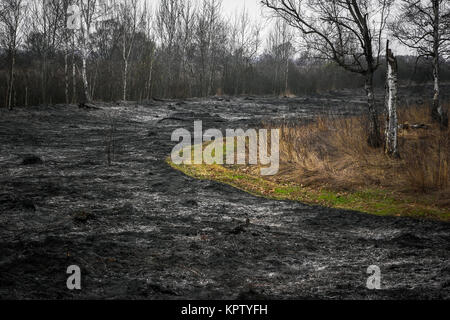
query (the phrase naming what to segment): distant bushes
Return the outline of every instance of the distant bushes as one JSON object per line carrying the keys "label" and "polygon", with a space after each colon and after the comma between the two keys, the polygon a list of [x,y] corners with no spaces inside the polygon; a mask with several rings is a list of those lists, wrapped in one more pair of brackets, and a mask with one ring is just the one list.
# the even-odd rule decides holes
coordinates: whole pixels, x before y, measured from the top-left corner
{"label": "distant bushes", "polygon": [[[65,74],[64,55],[59,53],[49,56],[46,68],[48,73],[44,79],[41,60],[30,52],[19,51],[17,58],[16,83],[14,93],[15,105],[21,106],[45,103],[65,103]],[[244,94],[267,95],[285,95],[284,82],[278,79],[273,56],[263,54],[238,70],[227,68],[226,60],[217,70],[217,76],[210,94],[239,95]],[[289,62],[288,93],[296,95],[312,94],[347,88],[362,88],[364,81],[361,77],[343,70],[332,63],[298,58]],[[90,59],[88,66],[89,81],[94,100],[115,101],[121,99],[122,82],[121,63],[118,57],[114,56],[109,60]],[[176,69],[169,85],[164,70],[164,55],[159,55],[155,61],[151,91],[152,97],[163,97],[184,98],[204,95],[198,84],[198,73],[193,78],[183,78]],[[429,63],[422,60],[415,69],[415,57],[399,57],[400,80],[402,84],[429,82],[432,78]],[[148,77],[148,66],[137,60],[130,62],[129,89],[129,100],[137,101],[146,99],[148,95],[147,81]],[[73,88],[71,54],[68,58],[69,90],[69,102],[78,102],[83,100],[83,89],[78,66],[80,65],[79,57],[75,55],[76,65],[75,92]],[[7,73],[6,54],[0,52],[0,107],[5,105],[8,78]],[[381,66],[375,74],[375,84],[379,87],[384,86],[385,78],[384,66]],[[442,67],[442,81],[450,81],[450,62]],[[45,97],[43,92],[45,86]]]}

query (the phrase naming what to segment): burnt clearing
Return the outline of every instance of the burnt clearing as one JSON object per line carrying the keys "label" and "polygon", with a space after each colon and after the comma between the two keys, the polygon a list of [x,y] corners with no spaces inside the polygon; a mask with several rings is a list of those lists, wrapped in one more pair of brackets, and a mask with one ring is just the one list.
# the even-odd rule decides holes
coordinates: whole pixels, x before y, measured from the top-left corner
{"label": "burnt clearing", "polygon": [[[138,103],[96,104],[99,109],[81,109],[74,105],[65,105],[19,108],[12,112],[0,109],[0,299],[346,299],[450,299],[450,227],[448,223],[404,218],[370,216],[364,214],[259,198],[218,183],[192,179],[170,168],[165,161],[175,144],[170,137],[176,128],[192,129],[195,120],[203,120],[203,128],[238,128],[257,127],[264,120],[309,119],[331,112],[347,116],[364,110],[364,97],[349,91],[325,95],[287,99],[252,97],[154,101]],[[69,291],[66,286],[66,268],[76,264],[82,269],[82,291]],[[374,291],[366,289],[367,267],[378,264],[382,273],[382,290]],[[403,101],[417,102],[421,90],[402,92]],[[113,165],[108,166],[108,153]]]}

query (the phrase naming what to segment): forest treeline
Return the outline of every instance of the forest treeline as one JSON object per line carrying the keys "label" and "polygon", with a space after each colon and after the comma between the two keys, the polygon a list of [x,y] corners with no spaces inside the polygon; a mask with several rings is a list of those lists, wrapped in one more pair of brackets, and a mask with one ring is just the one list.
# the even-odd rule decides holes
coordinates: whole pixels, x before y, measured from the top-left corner
{"label": "forest treeline", "polygon": [[[266,95],[310,94],[345,88],[360,88],[365,84],[363,75],[349,72],[330,59],[319,59],[297,41],[300,35],[297,30],[281,19],[272,19],[266,28],[266,21],[254,22],[245,9],[230,17],[223,13],[221,0],[190,1],[186,0],[162,0],[152,9],[146,0],[107,1],[83,0],[79,1],[59,0],[28,1],[24,0],[1,0],[3,13],[10,9],[9,16],[3,16],[3,31],[0,43],[0,105],[4,107],[53,103],[73,103],[88,100],[114,101],[121,100],[139,101],[154,98],[181,98],[210,96],[218,94],[233,95],[249,94]],[[417,61],[416,56],[398,56],[400,83],[424,83],[433,80],[430,58]],[[374,86],[385,86],[385,67],[376,69],[374,76]],[[450,81],[450,63],[442,60],[441,81]],[[11,67],[15,71],[12,78]]]}
{"label": "forest treeline", "polygon": [[[158,50],[154,61],[153,78],[148,89],[148,73],[145,60],[133,56],[130,61],[129,80],[127,99],[133,101],[139,101],[155,98],[180,98],[201,97],[218,94],[231,95],[286,95],[285,86],[281,78],[284,77],[285,70],[277,69],[278,58],[268,53],[260,55],[246,67],[237,71],[243,78],[241,84],[226,71],[235,66],[226,64],[234,57],[231,53],[219,64],[216,77],[209,93],[202,92],[201,79],[194,74],[190,77],[178,72],[168,84],[167,75],[164,71],[164,55]],[[84,100],[83,85],[78,72],[80,60],[76,55],[69,58],[75,60],[77,72],[74,78],[71,73],[69,79],[68,100],[65,96],[64,52],[54,52],[49,57],[48,73],[45,88],[42,85],[41,63],[37,52],[19,51],[17,57],[16,85],[14,91],[14,105],[19,106],[37,105],[47,103],[76,103]],[[307,95],[342,89],[362,88],[364,81],[362,77],[341,69],[332,62],[328,62],[291,58],[289,62],[288,81],[288,94]],[[110,60],[98,62],[93,58],[89,60],[88,71],[91,81],[92,99],[102,101],[122,101],[122,72],[118,49]],[[401,67],[399,77],[402,84],[424,84],[432,81],[429,62],[423,61],[416,67],[416,57],[402,56],[397,58]],[[7,68],[5,54],[3,52],[1,66],[0,99],[2,107],[6,107],[7,77]],[[385,78],[382,67],[375,75],[375,86],[380,87],[384,86]],[[442,71],[442,81],[450,81],[450,64],[446,63]],[[47,90],[44,95],[41,90]]]}

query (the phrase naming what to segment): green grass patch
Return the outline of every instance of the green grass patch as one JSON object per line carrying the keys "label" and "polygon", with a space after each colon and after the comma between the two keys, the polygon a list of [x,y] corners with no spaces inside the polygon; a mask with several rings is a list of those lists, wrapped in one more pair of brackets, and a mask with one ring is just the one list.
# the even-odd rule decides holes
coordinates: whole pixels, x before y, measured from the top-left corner
{"label": "green grass patch", "polygon": [[211,165],[176,165],[168,157],[167,162],[171,167],[197,179],[217,181],[234,187],[254,195],[277,200],[291,200],[312,205],[318,205],[326,207],[357,211],[380,216],[396,216],[420,218],[427,218],[444,221],[450,221],[450,210],[443,208],[439,208],[432,203],[422,200],[418,197],[402,196],[386,190],[369,189],[350,192],[341,192],[334,190],[311,188],[293,184],[282,184],[261,176],[249,174],[242,171],[243,166],[224,166],[215,164]]}

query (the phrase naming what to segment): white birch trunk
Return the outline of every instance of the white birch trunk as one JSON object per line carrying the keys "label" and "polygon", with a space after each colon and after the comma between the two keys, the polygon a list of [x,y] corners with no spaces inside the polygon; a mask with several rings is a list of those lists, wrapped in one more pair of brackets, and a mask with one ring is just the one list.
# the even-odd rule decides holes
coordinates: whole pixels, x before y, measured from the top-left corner
{"label": "white birch trunk", "polygon": [[440,6],[440,0],[432,0],[433,8],[433,12],[434,16],[433,25],[433,69],[434,87],[434,91],[432,113],[432,119],[437,122],[443,127],[448,127],[448,116],[444,111],[440,102],[440,52],[441,40],[440,21],[441,17]]}
{"label": "white birch trunk", "polygon": [[387,96],[386,101],[387,107],[386,140],[386,153],[390,156],[395,158],[399,158],[400,154],[398,148],[398,124],[397,107],[398,85],[398,71],[397,60],[390,49],[387,48],[387,53],[386,57],[387,63]]}
{"label": "white birch trunk", "polygon": [[83,49],[82,58],[82,78],[84,90],[85,98],[86,102],[90,102],[91,100],[89,90],[89,86],[87,74],[87,63],[86,50]]}
{"label": "white birch trunk", "polygon": [[[10,51],[11,52],[9,78],[8,94],[7,101],[7,105],[9,110],[13,110],[13,96],[15,72],[15,48]],[[14,46],[15,47],[15,43]]]}
{"label": "white birch trunk", "polygon": [[123,78],[123,93],[122,100],[125,101],[126,101],[127,95],[127,83],[128,65],[128,61],[126,58],[124,61]]}
{"label": "white birch trunk", "polygon": [[69,53],[68,46],[69,48],[68,41],[66,38],[66,46],[64,56],[64,67],[65,85],[65,96],[66,104],[69,104],[69,80],[68,61],[68,57]]}
{"label": "white birch trunk", "polygon": [[76,103],[76,70],[75,51],[75,34],[73,35],[72,48],[72,103]]}
{"label": "white birch trunk", "polygon": [[90,102],[91,100],[88,77],[87,72],[87,61],[89,53],[89,47],[88,49],[90,38],[89,30],[90,26],[90,24],[87,20],[83,26],[82,25],[82,30],[83,38],[81,51],[82,55],[82,70],[81,70],[83,86],[85,98],[85,102]]}

